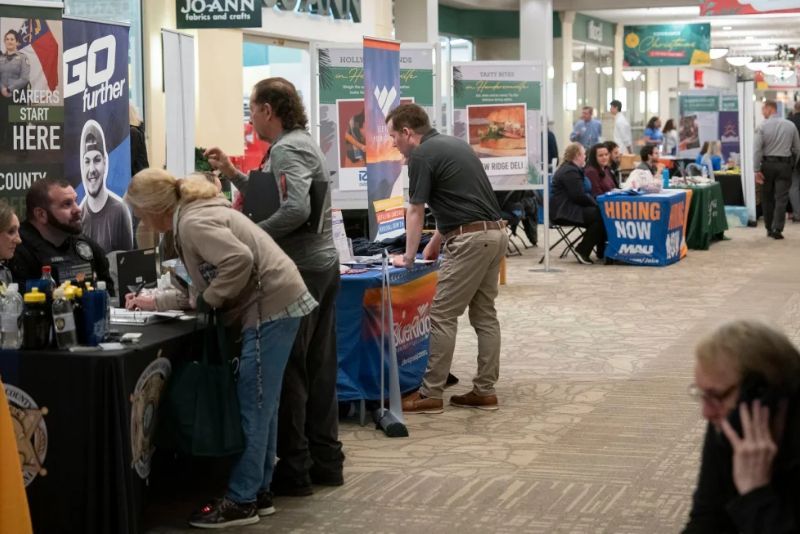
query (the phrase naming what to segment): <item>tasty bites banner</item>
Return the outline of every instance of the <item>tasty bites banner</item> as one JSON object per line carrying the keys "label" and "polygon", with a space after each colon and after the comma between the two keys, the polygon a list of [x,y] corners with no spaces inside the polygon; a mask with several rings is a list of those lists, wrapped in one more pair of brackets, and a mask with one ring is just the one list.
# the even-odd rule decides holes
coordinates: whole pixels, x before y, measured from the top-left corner
{"label": "tasty bites banner", "polygon": [[685,66],[692,65],[706,65],[710,64],[711,31],[710,24],[695,24],[628,26],[624,26],[624,65],[634,67]]}
{"label": "tasty bites banner", "polygon": [[677,262],[685,253],[686,248],[684,236],[687,211],[687,195],[685,191],[668,190],[661,193],[645,195],[639,197],[628,195],[601,195],[598,199],[608,237],[608,242],[605,253],[606,257],[632,264],[641,265],[663,266]]}
{"label": "tasty bites banner", "polygon": [[15,208],[21,219],[25,213],[25,196],[32,183],[40,179],[63,177],[63,133],[64,113],[62,94],[62,31],[61,10],[57,9],[0,5],[0,32],[3,36],[2,53],[0,57],[0,195]]}
{"label": "tasty bites banner", "polygon": [[537,169],[542,157],[541,120],[541,88],[544,74],[541,67],[523,63],[474,63],[454,63],[453,68],[453,90],[454,106],[453,129],[454,135],[468,142],[480,159],[494,188],[507,189],[541,183],[541,176]]}
{"label": "tasty bites banner", "polygon": [[800,0],[702,0],[700,7],[700,13],[704,16],[716,16],[747,15],[769,13],[792,13],[800,12]]}
{"label": "tasty bites banner", "polygon": [[[349,45],[345,47],[324,47],[318,49],[320,143],[329,169],[336,172],[332,178],[334,187],[341,191],[367,191],[366,150],[366,135],[365,130],[363,50],[361,45]],[[400,54],[400,103],[414,102],[423,107],[432,120],[434,116],[433,101],[433,50],[425,48],[406,48],[401,45]],[[400,175],[403,187],[407,187],[407,169],[403,165]]]}

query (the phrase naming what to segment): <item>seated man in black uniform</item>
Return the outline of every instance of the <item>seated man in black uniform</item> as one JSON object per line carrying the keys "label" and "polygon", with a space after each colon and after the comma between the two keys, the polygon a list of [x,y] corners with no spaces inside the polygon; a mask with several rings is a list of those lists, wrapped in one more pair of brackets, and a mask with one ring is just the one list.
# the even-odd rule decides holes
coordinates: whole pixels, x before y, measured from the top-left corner
{"label": "seated man in black uniform", "polygon": [[14,281],[24,288],[27,280],[41,278],[42,266],[48,265],[52,266],[52,276],[58,284],[81,277],[88,281],[105,280],[109,291],[113,296],[113,287],[104,251],[96,242],[81,234],[81,210],[77,202],[77,196],[72,186],[64,180],[47,178],[33,183],[26,196],[26,221],[20,225],[20,236],[22,240],[9,264]]}

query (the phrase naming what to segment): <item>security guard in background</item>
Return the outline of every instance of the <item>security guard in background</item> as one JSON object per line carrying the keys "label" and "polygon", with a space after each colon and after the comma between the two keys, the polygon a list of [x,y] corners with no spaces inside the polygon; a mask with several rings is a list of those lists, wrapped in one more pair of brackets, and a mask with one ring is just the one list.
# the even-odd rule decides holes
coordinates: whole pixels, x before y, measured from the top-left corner
{"label": "security guard in background", "polygon": [[77,203],[77,196],[72,186],[64,180],[47,178],[33,183],[26,196],[26,221],[20,225],[20,236],[22,240],[9,264],[14,280],[24,287],[27,280],[40,278],[42,266],[51,265],[53,278],[59,284],[65,281],[83,277],[86,281],[101,280],[106,281],[109,291],[113,296],[113,286],[105,253],[96,242],[81,234],[81,210]]}
{"label": "security guard in background", "polygon": [[761,202],[767,236],[776,239],[784,239],[782,232],[785,224],[786,212],[793,170],[800,154],[800,136],[797,129],[791,121],[779,117],[777,113],[777,103],[771,99],[763,102],[762,113],[766,120],[757,131],[754,144],[755,149],[754,162],[755,178],[757,183],[762,184]]}

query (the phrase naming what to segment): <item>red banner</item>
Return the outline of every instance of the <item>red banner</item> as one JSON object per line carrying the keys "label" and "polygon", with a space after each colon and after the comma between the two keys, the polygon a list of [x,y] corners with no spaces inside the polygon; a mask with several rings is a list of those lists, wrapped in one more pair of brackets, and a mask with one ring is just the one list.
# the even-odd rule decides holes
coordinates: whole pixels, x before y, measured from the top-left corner
{"label": "red banner", "polygon": [[800,12],[800,0],[702,0],[700,8],[701,16],[753,15],[751,14],[776,13],[785,13]]}

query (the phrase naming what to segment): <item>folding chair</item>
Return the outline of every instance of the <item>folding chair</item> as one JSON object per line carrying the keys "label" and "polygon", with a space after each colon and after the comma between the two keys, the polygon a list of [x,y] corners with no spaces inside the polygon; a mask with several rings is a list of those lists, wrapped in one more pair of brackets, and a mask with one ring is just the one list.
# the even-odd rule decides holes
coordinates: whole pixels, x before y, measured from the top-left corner
{"label": "folding chair", "polygon": [[[575,248],[576,243],[582,238],[585,232],[584,228],[567,223],[552,221],[550,227],[551,229],[555,229],[558,233],[560,237],[548,250],[552,251],[563,242],[565,246],[558,257],[564,259],[570,252],[578,260],[578,254]],[[539,261],[540,265],[544,260],[544,256]],[[577,235],[573,236],[577,231]]]}

